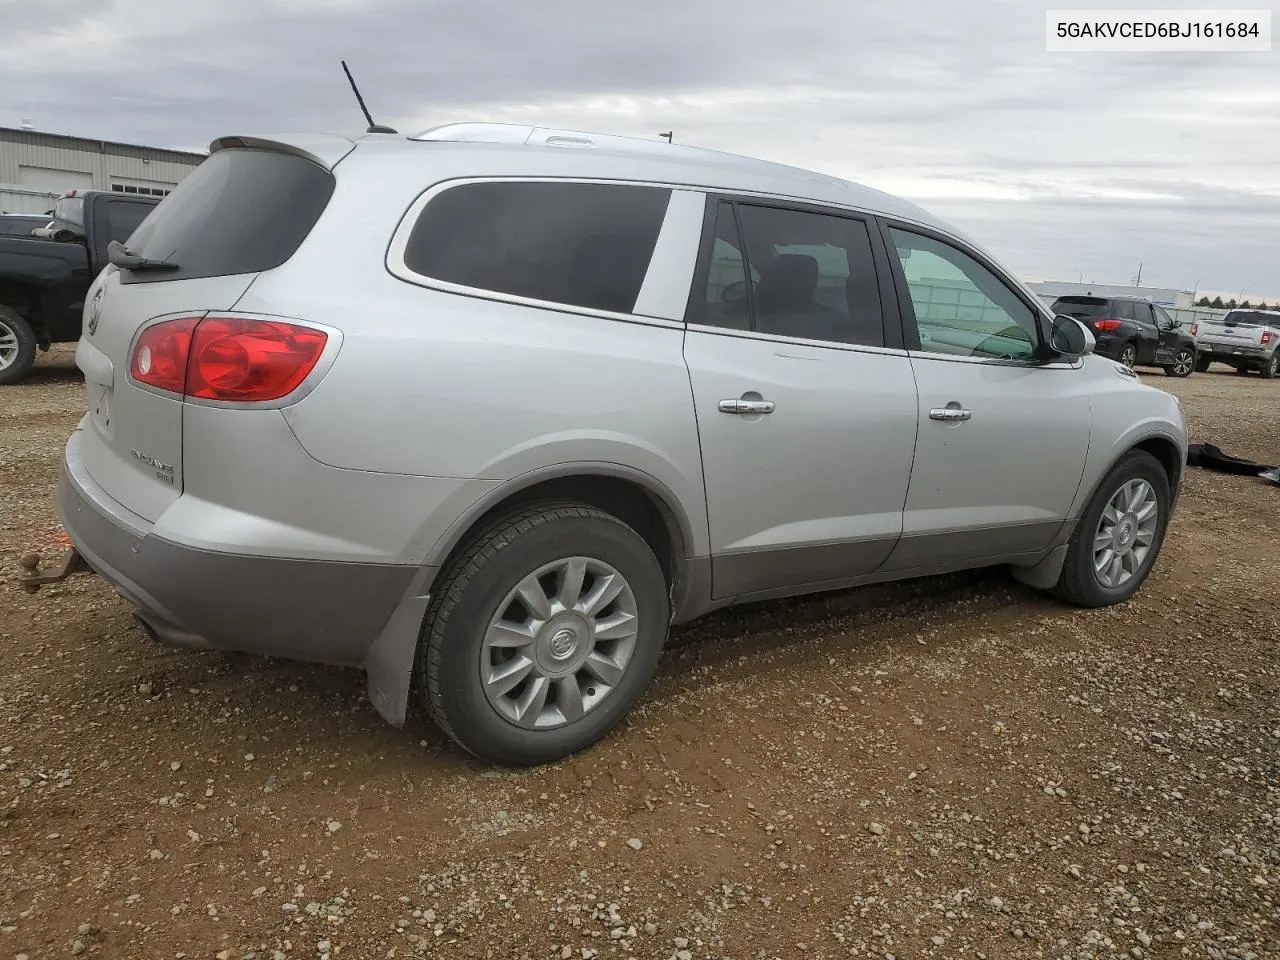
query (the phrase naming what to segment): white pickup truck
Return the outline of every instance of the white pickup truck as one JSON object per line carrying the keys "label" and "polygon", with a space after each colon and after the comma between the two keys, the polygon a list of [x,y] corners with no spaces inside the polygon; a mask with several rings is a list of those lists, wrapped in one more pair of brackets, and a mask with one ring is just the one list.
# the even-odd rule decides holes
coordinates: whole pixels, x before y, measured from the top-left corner
{"label": "white pickup truck", "polygon": [[1204,372],[1215,361],[1233,366],[1239,374],[1255,370],[1265,378],[1274,378],[1280,368],[1280,312],[1249,309],[1230,310],[1222,319],[1200,319],[1192,326],[1190,331],[1197,343],[1196,371]]}

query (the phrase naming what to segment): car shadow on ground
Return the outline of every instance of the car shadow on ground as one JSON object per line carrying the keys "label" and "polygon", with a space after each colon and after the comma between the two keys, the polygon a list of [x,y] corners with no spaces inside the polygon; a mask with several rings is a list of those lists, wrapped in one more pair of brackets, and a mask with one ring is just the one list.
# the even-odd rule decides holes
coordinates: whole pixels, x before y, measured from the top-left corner
{"label": "car shadow on ground", "polygon": [[[1039,604],[1051,608],[1055,601],[1014,581],[1003,567],[863,587],[734,607],[673,629],[657,675],[641,702],[651,707],[718,684],[775,669],[780,658],[801,667],[811,658],[827,658],[837,644],[843,656],[874,656],[871,649],[886,640],[915,639],[921,630],[941,631],[947,644],[954,623],[963,636],[965,623],[976,613],[1021,607],[1031,614]],[[412,691],[406,723],[400,731],[390,728],[369,703],[362,671],[235,652],[200,652],[168,649],[149,639],[140,626],[128,634],[130,643],[152,646],[156,656],[140,656],[150,669],[130,679],[158,696],[205,695],[234,704],[235,725],[246,732],[266,730],[286,740],[294,737],[409,758],[426,748],[433,763],[458,773],[488,770],[490,766],[463,753],[427,718],[416,690]],[[619,736],[625,721],[604,742]],[[833,647],[809,642],[829,639]]]}
{"label": "car shadow on ground", "polygon": [[16,384],[10,385],[14,387],[35,386],[65,383],[69,384],[83,382],[83,375],[75,364],[74,358],[59,357],[51,360],[37,361],[36,365]]}

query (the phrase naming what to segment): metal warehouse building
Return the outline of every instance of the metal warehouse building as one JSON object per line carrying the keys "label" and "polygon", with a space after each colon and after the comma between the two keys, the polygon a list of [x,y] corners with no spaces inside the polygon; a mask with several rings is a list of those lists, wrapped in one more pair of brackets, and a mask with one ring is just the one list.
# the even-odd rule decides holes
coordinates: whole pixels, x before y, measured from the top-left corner
{"label": "metal warehouse building", "polygon": [[30,129],[0,128],[0,213],[42,213],[51,209],[57,197],[69,189],[97,189],[158,196],[166,194],[204,159],[204,154],[192,153],[40,132]]}

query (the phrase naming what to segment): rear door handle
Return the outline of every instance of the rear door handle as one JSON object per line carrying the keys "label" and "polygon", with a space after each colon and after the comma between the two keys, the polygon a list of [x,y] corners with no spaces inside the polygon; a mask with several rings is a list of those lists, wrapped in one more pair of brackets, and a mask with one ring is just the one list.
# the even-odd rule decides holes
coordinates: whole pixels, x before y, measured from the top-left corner
{"label": "rear door handle", "polygon": [[930,419],[948,422],[959,422],[971,419],[971,411],[962,407],[954,401],[944,407],[930,409]]}
{"label": "rear door handle", "polygon": [[775,406],[774,401],[737,398],[739,399],[726,399],[719,401],[718,408],[721,412],[733,414],[768,414],[774,412]]}

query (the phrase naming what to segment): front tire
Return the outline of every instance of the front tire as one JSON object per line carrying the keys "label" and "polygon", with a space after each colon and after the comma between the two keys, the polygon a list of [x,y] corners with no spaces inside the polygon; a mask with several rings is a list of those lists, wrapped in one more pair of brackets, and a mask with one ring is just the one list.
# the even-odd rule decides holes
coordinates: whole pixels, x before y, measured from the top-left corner
{"label": "front tire", "polygon": [[1280,369],[1280,350],[1276,350],[1271,356],[1262,366],[1260,370],[1261,376],[1265,379],[1274,379]]}
{"label": "front tire", "polygon": [[512,766],[536,765],[560,759],[596,743],[631,709],[656,671],[670,619],[667,582],[652,549],[635,531],[610,514],[582,504],[558,501],[532,504],[496,521],[476,536],[444,574],[425,618],[415,669],[420,692],[433,719],[458,745],[486,761]]}
{"label": "front tire", "polygon": [[1158,556],[1169,520],[1172,498],[1168,477],[1157,459],[1144,451],[1132,451],[1118,462],[1099,485],[1069,541],[1066,560],[1054,592],[1063,599],[1082,607],[1101,607],[1130,600],[1145,581]]}
{"label": "front tire", "polygon": [[17,383],[29,373],[35,362],[38,347],[35,335],[27,321],[12,308],[0,304],[0,385]]}
{"label": "front tire", "polygon": [[1175,356],[1172,363],[1164,367],[1166,375],[1177,378],[1184,378],[1189,376],[1196,367],[1195,353],[1188,348],[1182,348]]}

